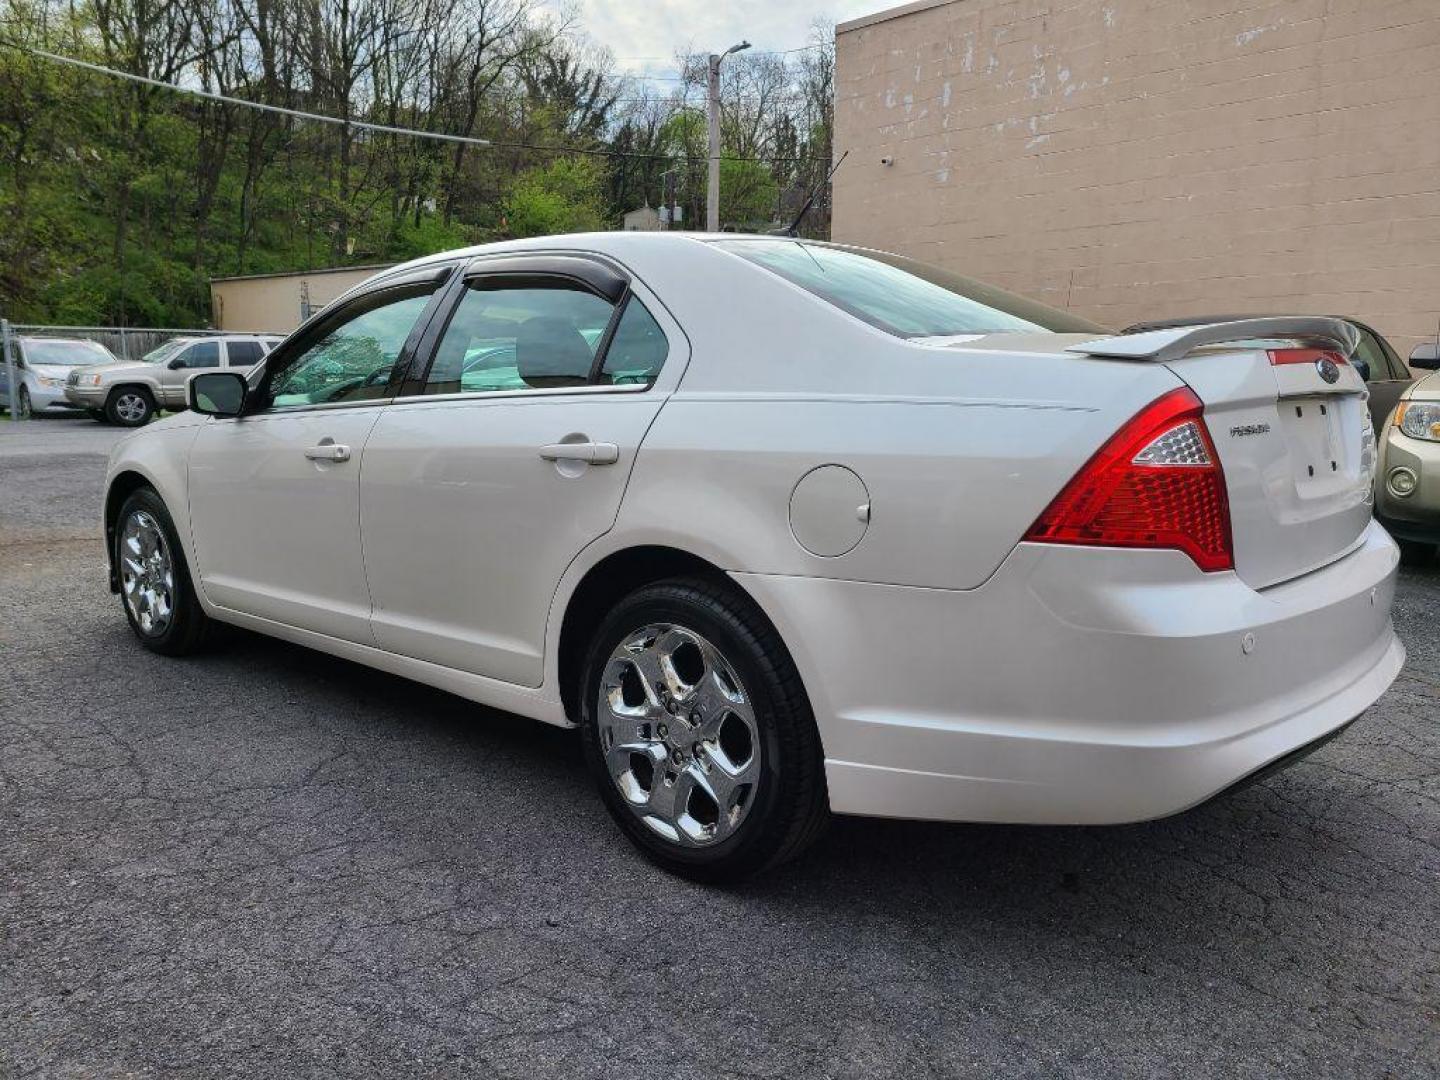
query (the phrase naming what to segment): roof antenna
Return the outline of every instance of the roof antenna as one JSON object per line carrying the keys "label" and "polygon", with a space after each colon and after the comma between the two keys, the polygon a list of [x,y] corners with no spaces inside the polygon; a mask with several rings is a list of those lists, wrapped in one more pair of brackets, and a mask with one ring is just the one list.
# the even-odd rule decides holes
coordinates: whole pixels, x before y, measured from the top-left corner
{"label": "roof antenna", "polygon": [[811,192],[795,218],[788,228],[775,234],[793,237],[798,236],[798,229],[806,215],[811,209],[822,189],[829,184],[835,173],[848,155],[850,151],[846,150],[836,162],[821,185],[819,185]]}

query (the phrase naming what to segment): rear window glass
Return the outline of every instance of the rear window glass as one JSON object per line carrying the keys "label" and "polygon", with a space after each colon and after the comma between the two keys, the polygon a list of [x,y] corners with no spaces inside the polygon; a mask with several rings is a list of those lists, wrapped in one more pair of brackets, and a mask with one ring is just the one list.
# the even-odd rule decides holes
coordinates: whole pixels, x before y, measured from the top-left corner
{"label": "rear window glass", "polygon": [[873,326],[902,338],[920,338],[992,333],[1046,331],[1084,333],[1106,332],[1101,326],[980,282],[900,256],[854,248],[784,239],[716,240],[716,245],[770,271]]}

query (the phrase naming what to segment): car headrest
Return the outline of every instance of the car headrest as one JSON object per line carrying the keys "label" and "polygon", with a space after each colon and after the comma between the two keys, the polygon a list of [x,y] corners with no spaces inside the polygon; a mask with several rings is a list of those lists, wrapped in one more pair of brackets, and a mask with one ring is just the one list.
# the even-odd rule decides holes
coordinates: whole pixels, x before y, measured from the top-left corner
{"label": "car headrest", "polygon": [[534,316],[520,324],[515,339],[517,373],[524,382],[535,388],[585,385],[593,356],[583,335],[566,319],[553,316]]}

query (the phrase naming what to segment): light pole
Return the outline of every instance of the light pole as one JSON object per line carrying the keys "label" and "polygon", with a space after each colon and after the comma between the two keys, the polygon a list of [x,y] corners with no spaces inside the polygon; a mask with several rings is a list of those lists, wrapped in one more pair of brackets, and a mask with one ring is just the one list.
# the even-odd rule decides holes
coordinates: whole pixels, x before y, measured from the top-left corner
{"label": "light pole", "polygon": [[723,54],[710,54],[708,64],[708,135],[709,139],[708,156],[707,219],[706,229],[710,232],[719,232],[719,173],[720,151],[720,120],[719,116],[720,94],[719,72],[722,61],[726,56],[752,47],[748,41],[743,40],[727,49]]}

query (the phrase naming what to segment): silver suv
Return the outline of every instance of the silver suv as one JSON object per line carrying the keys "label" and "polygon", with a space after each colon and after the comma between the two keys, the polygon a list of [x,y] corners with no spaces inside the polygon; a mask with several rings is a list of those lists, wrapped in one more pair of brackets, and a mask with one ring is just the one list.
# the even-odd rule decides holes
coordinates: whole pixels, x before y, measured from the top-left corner
{"label": "silver suv", "polygon": [[275,335],[227,335],[174,338],[136,362],[119,362],[71,372],[65,388],[65,398],[76,407],[87,410],[94,418],[125,426],[143,426],[159,409],[184,410],[188,380],[200,370],[222,368],[251,369],[283,339]]}

